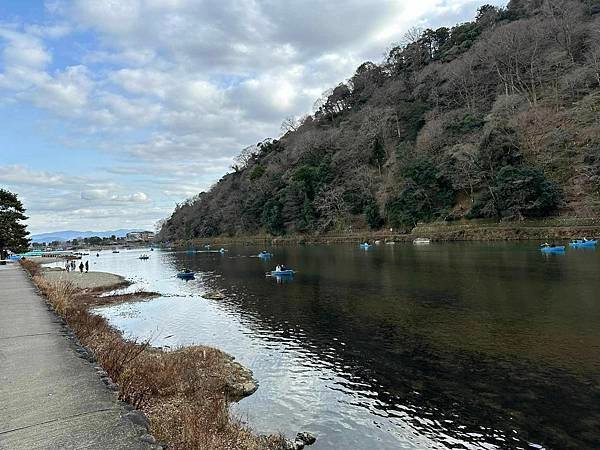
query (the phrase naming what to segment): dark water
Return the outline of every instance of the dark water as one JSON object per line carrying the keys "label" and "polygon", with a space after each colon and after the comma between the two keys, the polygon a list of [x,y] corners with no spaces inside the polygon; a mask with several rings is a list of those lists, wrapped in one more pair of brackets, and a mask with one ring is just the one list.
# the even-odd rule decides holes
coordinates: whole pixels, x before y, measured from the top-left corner
{"label": "dark water", "polygon": [[[230,353],[253,370],[260,384],[258,392],[234,407],[234,411],[259,432],[283,431],[289,436],[306,429],[319,436],[315,449],[480,448],[600,448],[600,251],[572,250],[563,255],[541,255],[534,244],[434,244],[423,247],[378,245],[368,252],[353,246],[275,247],[271,263],[248,257],[262,249],[234,246],[224,255],[153,252],[150,261],[138,261],[139,252],[105,253],[94,259],[94,270],[107,270],[133,278],[139,287],[159,291],[163,297],[147,302],[104,308],[101,312],[128,335],[151,340],[156,346],[174,346],[198,343],[214,345]],[[283,282],[263,275],[279,261],[299,271],[292,281]],[[186,266],[202,273],[196,280],[187,283],[174,278],[176,269]],[[204,300],[201,295],[212,288],[225,289],[225,300]]]}

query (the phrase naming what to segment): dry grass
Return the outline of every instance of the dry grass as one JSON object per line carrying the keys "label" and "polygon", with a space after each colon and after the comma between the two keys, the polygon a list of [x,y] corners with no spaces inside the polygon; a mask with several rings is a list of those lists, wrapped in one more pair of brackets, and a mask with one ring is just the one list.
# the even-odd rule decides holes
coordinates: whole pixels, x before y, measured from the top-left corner
{"label": "dry grass", "polygon": [[98,297],[92,293],[79,290],[66,281],[50,282],[41,277],[39,266],[31,261],[23,261],[23,265],[32,276],[35,283],[57,313],[65,319],[82,344],[93,352],[98,362],[119,387],[119,398],[145,412],[151,423],[151,433],[161,442],[167,443],[170,449],[246,449],[250,450],[283,448],[284,437],[276,435],[267,437],[257,436],[229,415],[229,401],[238,400],[239,392],[235,387],[248,379],[247,373],[239,366],[233,363],[230,357],[217,349],[199,346],[183,348],[173,351],[163,351],[152,348],[147,344],[128,341],[103,318],[90,312],[89,308],[112,301],[123,301],[123,296],[107,297]]}

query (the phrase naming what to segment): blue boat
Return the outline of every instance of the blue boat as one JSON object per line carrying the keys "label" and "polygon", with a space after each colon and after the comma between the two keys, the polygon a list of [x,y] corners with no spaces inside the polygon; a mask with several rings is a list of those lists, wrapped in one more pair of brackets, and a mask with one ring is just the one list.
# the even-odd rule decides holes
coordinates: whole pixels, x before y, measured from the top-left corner
{"label": "blue boat", "polygon": [[177,273],[177,278],[179,278],[185,280],[189,280],[194,279],[196,273],[188,270],[185,270]]}
{"label": "blue boat", "polygon": [[565,251],[565,246],[556,246],[547,244],[543,244],[540,248],[540,250],[544,253],[553,254],[557,254],[564,253]]}
{"label": "blue boat", "polygon": [[595,248],[597,244],[597,240],[590,240],[583,238],[585,239],[575,239],[570,242],[569,245],[572,248]]}
{"label": "blue boat", "polygon": [[362,243],[358,246],[361,246],[359,247],[366,250],[370,248],[372,246],[366,242],[364,243]]}
{"label": "blue boat", "polygon": [[295,270],[287,269],[286,270],[282,270],[276,271],[278,270],[272,271],[271,270],[270,275],[274,277],[286,277],[293,276],[295,272],[293,271]]}
{"label": "blue boat", "polygon": [[263,259],[268,259],[274,256],[272,255],[274,254],[264,251],[262,251],[256,256]]}

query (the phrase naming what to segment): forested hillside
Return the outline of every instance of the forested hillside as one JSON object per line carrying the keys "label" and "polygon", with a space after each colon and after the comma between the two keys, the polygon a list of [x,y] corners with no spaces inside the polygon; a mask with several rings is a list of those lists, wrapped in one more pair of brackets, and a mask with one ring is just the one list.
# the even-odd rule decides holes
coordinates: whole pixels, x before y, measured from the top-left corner
{"label": "forested hillside", "polygon": [[600,216],[600,0],[512,0],[505,10],[482,5],[475,21],[448,28],[408,32],[404,44],[393,47],[382,64],[366,62],[359,66],[354,76],[325,94],[317,101],[313,115],[284,122],[285,134],[277,140],[270,139],[244,150],[230,172],[209,190],[179,205],[163,226],[160,239],[169,240],[221,235],[305,233],[387,227],[409,230],[418,222],[487,217],[508,220],[547,216],[592,217]]}

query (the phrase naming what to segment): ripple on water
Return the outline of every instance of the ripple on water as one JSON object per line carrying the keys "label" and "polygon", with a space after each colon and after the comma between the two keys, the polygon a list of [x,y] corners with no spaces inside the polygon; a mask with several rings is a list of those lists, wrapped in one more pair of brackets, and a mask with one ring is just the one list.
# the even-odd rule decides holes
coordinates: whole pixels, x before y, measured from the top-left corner
{"label": "ripple on water", "polygon": [[[544,448],[539,442],[558,438],[556,448],[575,448],[599,435],[592,423],[600,423],[599,405],[594,405],[594,385],[582,383],[568,373],[543,363],[543,357],[550,348],[564,365],[595,367],[591,356],[573,344],[579,340],[592,343],[584,349],[600,348],[593,332],[597,329],[594,288],[577,290],[581,298],[569,298],[569,307],[547,286],[557,280],[568,286],[569,274],[556,260],[544,261],[543,268],[525,252],[504,254],[502,249],[492,252],[459,247],[447,252],[442,245],[419,253],[410,247],[396,246],[393,252],[383,247],[365,255],[343,247],[278,249],[278,257],[304,269],[293,282],[281,286],[266,279],[260,262],[250,258],[211,258],[160,253],[143,267],[133,256],[121,253],[122,261],[106,259],[114,271],[137,282],[127,289],[145,288],[162,293],[161,297],[128,307],[121,305],[103,308],[99,311],[127,335],[150,339],[155,346],[209,344],[229,352],[253,371],[261,386],[257,392],[232,407],[232,411],[245,419],[259,432],[282,431],[290,436],[303,429],[319,435],[315,450],[333,448],[357,449],[488,448],[524,447]],[[589,424],[576,423],[588,435],[583,442],[569,430],[570,423],[552,410],[550,399],[555,398],[574,411],[576,403],[589,413]],[[194,283],[175,280],[174,273],[184,265],[202,273]],[[223,288],[228,294],[222,302],[202,299],[204,291]],[[527,271],[529,285],[513,284],[513,280],[521,281]],[[589,259],[586,264],[600,269],[597,261]],[[578,301],[582,314],[571,308]],[[538,358],[532,365],[528,358]]]}

